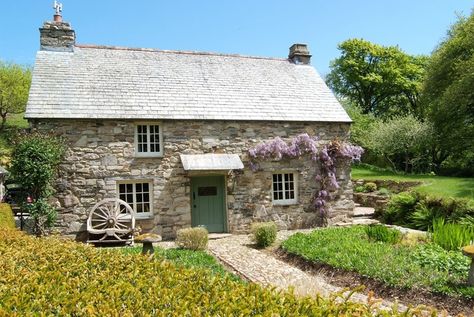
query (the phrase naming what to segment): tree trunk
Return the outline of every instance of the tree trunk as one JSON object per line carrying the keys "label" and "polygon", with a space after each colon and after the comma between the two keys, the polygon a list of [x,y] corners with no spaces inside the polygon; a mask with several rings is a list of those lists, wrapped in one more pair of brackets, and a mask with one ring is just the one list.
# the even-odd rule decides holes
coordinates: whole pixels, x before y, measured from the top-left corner
{"label": "tree trunk", "polygon": [[0,113],[0,115],[2,119],[0,126],[0,131],[3,131],[6,124],[7,114],[7,113]]}

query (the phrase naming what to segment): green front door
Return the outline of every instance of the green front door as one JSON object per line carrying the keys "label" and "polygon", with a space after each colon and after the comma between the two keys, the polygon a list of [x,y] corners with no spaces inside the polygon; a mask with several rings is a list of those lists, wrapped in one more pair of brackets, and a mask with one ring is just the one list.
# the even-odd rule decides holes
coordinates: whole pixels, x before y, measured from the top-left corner
{"label": "green front door", "polygon": [[227,231],[225,211],[225,201],[224,197],[225,193],[224,176],[208,176],[204,177],[194,177],[191,179],[192,223],[192,227],[203,226],[210,232],[218,233]]}

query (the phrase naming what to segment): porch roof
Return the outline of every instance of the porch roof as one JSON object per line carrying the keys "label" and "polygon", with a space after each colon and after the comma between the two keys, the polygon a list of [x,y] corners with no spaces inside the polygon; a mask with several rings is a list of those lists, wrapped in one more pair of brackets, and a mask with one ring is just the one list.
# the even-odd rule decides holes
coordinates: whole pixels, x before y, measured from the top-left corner
{"label": "porch roof", "polygon": [[193,154],[189,155],[181,154],[180,157],[185,171],[207,171],[243,169],[244,165],[237,154]]}

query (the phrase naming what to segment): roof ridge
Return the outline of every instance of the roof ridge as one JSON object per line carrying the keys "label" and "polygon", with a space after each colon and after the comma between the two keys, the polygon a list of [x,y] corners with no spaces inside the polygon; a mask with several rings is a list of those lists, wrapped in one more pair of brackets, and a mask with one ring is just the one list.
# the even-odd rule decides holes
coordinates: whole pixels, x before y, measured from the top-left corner
{"label": "roof ridge", "polygon": [[234,54],[225,53],[209,52],[193,51],[165,50],[149,48],[140,48],[128,47],[116,46],[81,44],[77,44],[74,46],[79,48],[94,49],[102,49],[117,50],[132,51],[151,52],[172,54],[195,55],[214,56],[233,57],[240,58],[257,59],[266,60],[285,61],[289,61],[289,58],[267,57],[257,56]]}

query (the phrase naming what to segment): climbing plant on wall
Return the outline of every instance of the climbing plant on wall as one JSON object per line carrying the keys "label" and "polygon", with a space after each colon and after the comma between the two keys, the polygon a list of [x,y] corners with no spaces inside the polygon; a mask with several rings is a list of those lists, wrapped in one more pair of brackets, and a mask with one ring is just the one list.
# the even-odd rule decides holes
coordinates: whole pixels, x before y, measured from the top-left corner
{"label": "climbing plant on wall", "polygon": [[313,196],[312,203],[314,210],[319,212],[323,223],[327,224],[328,212],[325,206],[331,198],[331,193],[338,189],[339,185],[337,179],[337,166],[344,164],[346,160],[359,161],[363,152],[362,148],[340,140],[335,138],[329,142],[320,142],[317,137],[305,133],[299,135],[287,142],[278,137],[272,140],[261,143],[249,150],[250,162],[250,166],[253,171],[259,170],[259,161],[272,160],[295,159],[304,156],[309,156],[314,165],[317,170],[315,180],[318,184],[319,189]]}

